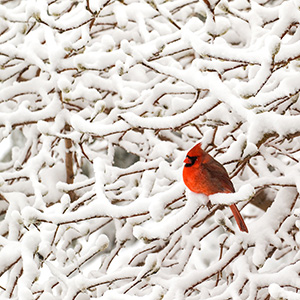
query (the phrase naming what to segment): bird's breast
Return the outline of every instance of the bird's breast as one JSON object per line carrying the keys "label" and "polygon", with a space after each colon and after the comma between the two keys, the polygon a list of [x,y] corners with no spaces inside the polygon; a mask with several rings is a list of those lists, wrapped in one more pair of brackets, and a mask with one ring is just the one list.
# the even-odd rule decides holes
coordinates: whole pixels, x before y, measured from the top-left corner
{"label": "bird's breast", "polygon": [[212,194],[211,192],[212,188],[211,185],[203,172],[198,168],[188,167],[184,167],[183,172],[183,179],[185,184],[192,192],[205,194],[207,196]]}

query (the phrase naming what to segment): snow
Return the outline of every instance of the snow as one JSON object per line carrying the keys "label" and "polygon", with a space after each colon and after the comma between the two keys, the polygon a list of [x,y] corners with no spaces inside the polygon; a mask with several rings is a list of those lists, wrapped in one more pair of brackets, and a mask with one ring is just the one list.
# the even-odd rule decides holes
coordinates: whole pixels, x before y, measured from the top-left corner
{"label": "snow", "polygon": [[[265,299],[272,298],[299,299],[299,228],[300,224],[299,115],[299,0],[249,1],[244,0],[200,1],[143,1],[137,0],[109,1],[26,1],[12,0],[2,4],[0,14],[0,172],[0,298],[57,300],[114,299]],[[185,187],[182,178],[183,161],[188,150],[201,140],[203,148],[225,167],[235,187],[235,193],[206,196],[193,193]],[[240,232],[229,208],[230,204],[238,204],[250,233]],[[124,168],[117,162],[128,158],[131,164]],[[126,157],[118,157],[121,148]]]}
{"label": "snow", "polygon": [[235,193],[226,194],[222,193],[219,193],[209,196],[210,201],[214,204],[225,204],[230,205],[235,203],[239,200],[240,201],[246,201],[251,198],[254,194],[254,189],[252,185],[250,184],[245,184]]}

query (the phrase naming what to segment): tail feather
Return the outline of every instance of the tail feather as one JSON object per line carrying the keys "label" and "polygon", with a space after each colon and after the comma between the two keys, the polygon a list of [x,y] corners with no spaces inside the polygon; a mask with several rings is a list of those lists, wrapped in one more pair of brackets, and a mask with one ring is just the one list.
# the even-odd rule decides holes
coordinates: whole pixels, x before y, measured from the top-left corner
{"label": "tail feather", "polygon": [[229,206],[231,207],[230,208],[236,221],[239,228],[242,232],[247,232],[248,234],[248,229],[236,205],[234,204]]}

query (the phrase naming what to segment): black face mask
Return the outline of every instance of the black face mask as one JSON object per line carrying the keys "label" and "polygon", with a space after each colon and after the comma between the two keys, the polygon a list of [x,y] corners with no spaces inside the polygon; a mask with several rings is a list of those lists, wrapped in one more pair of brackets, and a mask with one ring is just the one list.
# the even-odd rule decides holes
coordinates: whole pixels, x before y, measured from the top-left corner
{"label": "black face mask", "polygon": [[185,164],[185,167],[189,167],[193,166],[197,159],[197,157],[195,156],[191,156],[187,155],[187,157],[190,161],[190,162]]}

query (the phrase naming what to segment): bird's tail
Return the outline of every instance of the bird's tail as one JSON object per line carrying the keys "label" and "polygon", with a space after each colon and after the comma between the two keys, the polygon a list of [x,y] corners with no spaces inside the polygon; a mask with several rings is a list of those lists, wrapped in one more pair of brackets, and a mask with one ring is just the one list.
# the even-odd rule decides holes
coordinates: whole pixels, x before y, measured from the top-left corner
{"label": "bird's tail", "polygon": [[247,232],[248,234],[248,229],[236,205],[235,204],[231,204],[233,205],[230,205],[230,208],[236,221],[239,228],[242,232]]}

